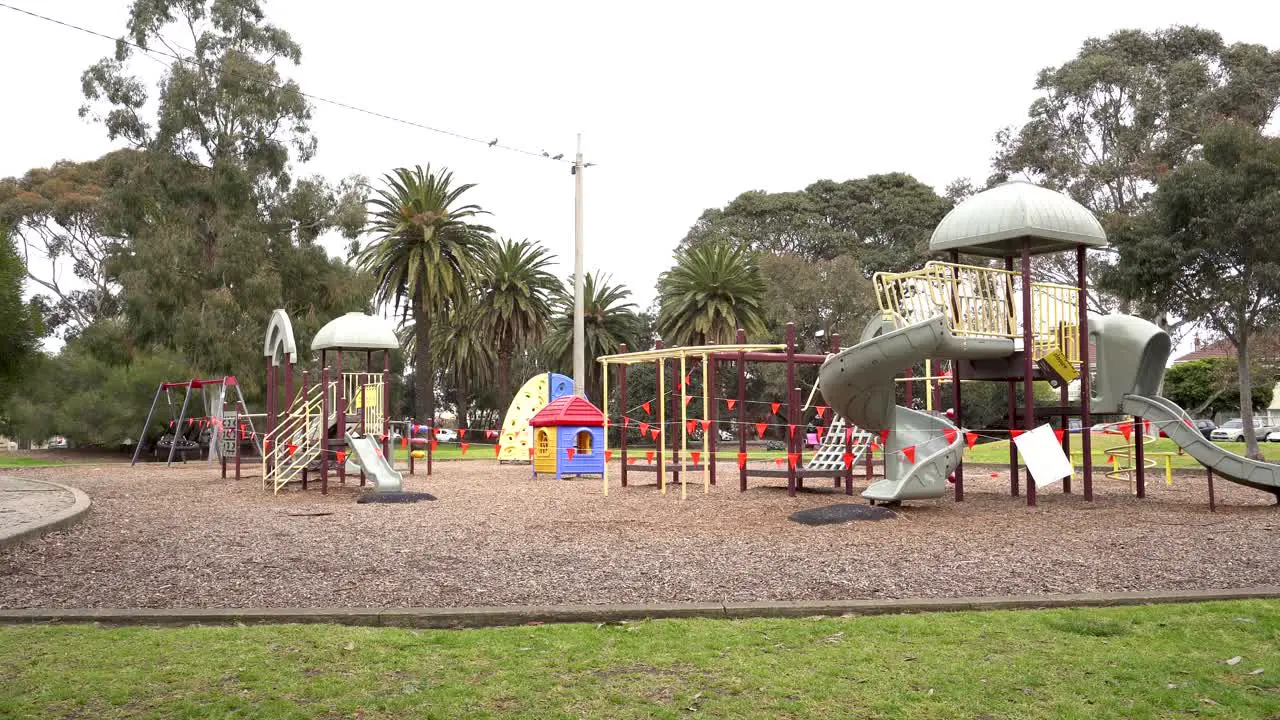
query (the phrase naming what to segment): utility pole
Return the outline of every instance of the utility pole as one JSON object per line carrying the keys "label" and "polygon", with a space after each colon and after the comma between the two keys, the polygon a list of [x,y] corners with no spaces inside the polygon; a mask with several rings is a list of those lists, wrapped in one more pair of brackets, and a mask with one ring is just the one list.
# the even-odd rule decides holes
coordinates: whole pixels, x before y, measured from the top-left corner
{"label": "utility pole", "polygon": [[583,272],[583,175],[585,167],[581,150],[581,134],[577,135],[577,150],[572,171],[575,177],[575,212],[574,287],[573,366],[575,395],[586,398],[585,379],[584,277]]}

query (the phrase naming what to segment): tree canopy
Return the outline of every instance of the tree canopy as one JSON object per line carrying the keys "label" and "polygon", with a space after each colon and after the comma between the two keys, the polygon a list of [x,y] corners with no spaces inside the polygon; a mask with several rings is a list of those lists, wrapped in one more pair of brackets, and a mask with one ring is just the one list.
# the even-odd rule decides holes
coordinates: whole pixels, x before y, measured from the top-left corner
{"label": "tree canopy", "polygon": [[1135,219],[1115,240],[1120,254],[1115,281],[1127,294],[1204,324],[1226,339],[1238,350],[1239,399],[1250,454],[1258,451],[1251,424],[1252,392],[1250,341],[1262,329],[1280,323],[1280,139],[1264,136],[1248,123],[1228,121],[1205,131],[1203,157],[1161,177],[1151,213]]}

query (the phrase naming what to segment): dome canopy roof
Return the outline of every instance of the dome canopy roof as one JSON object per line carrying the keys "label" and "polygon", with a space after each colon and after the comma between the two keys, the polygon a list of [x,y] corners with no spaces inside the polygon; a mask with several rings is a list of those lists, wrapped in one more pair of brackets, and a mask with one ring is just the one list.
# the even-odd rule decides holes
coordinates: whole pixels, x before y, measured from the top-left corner
{"label": "dome canopy roof", "polygon": [[351,312],[330,321],[316,334],[311,344],[311,350],[351,349],[356,350],[385,349],[390,350],[397,349],[401,346],[392,323],[383,318],[358,312]]}
{"label": "dome canopy roof", "polygon": [[998,257],[1021,255],[1023,238],[1030,238],[1032,254],[1038,254],[1068,250],[1080,246],[1102,247],[1108,244],[1104,230],[1094,215],[1086,208],[1064,194],[1025,181],[1012,181],[974,195],[957,206],[945,216],[934,231],[930,240],[930,250],[934,252],[957,250],[970,254]]}

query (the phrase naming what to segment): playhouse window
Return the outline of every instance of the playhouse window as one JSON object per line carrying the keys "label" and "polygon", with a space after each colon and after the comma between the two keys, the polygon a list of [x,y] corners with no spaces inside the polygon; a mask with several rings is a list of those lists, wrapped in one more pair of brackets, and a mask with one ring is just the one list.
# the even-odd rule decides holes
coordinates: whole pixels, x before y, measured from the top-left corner
{"label": "playhouse window", "polygon": [[539,453],[545,453],[549,451],[549,440],[547,431],[543,430],[539,430],[537,434],[536,448]]}
{"label": "playhouse window", "polygon": [[582,430],[577,433],[576,440],[576,453],[585,455],[592,453],[592,437],[589,430]]}

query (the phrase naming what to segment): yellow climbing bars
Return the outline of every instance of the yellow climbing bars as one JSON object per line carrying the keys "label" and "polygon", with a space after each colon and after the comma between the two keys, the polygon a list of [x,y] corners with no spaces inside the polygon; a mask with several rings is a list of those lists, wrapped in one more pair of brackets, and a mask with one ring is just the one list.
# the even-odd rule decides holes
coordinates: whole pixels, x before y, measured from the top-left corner
{"label": "yellow climbing bars", "polygon": [[[940,315],[946,317],[951,331],[958,336],[1022,339],[1022,273],[996,268],[929,261],[920,269],[903,273],[876,273],[874,282],[880,307],[886,318],[912,324]],[[1033,356],[1037,358],[1060,347],[1072,363],[1080,364],[1078,287],[1069,285],[1033,282],[1031,286],[1031,322],[1033,334]]]}

